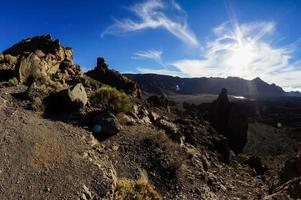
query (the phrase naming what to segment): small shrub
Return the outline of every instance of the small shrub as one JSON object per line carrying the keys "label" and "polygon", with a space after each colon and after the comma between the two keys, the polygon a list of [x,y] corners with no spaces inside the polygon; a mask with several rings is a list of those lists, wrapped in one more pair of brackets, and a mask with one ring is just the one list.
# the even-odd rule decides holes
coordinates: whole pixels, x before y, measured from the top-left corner
{"label": "small shrub", "polygon": [[109,86],[103,86],[97,90],[91,97],[90,100],[92,105],[97,106],[102,105],[105,110],[108,110],[116,112],[123,112],[128,113],[132,111],[133,109],[133,105],[130,97],[124,93],[116,89]]}
{"label": "small shrub", "polygon": [[116,184],[116,188],[114,192],[114,199],[119,200],[131,199],[136,200],[163,200],[162,196],[157,192],[149,182],[147,176],[146,172],[141,172],[141,176],[138,180],[124,179],[118,179]]}
{"label": "small shrub", "polygon": [[13,77],[15,78],[8,79],[10,80],[8,81],[11,86],[15,86],[18,85],[19,82],[17,78]]}

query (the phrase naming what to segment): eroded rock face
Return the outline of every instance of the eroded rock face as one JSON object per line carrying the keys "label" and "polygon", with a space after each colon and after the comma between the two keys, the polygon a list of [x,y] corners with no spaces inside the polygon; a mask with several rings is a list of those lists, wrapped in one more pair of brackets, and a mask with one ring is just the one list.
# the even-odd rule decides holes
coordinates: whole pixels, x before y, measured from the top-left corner
{"label": "eroded rock face", "polygon": [[40,58],[36,55],[34,53],[30,53],[30,54],[21,58],[19,66],[18,73],[19,79],[21,83],[25,83],[29,80],[27,79],[40,80],[45,80],[45,81],[50,78],[50,76],[54,74],[58,71],[59,67],[59,63],[47,63],[47,61]]}
{"label": "eroded rock face", "polygon": [[248,123],[246,112],[245,112],[243,107],[237,104],[230,102],[228,98],[226,89],[222,89],[222,90],[217,100],[213,102],[210,106],[209,111],[209,120],[212,125],[217,131],[219,133],[223,135],[228,138],[229,142],[230,148],[236,152],[234,153],[241,153],[247,141],[247,137]]}
{"label": "eroded rock face", "polygon": [[[73,53],[71,48],[61,46],[58,40],[53,40],[49,34],[26,39],[25,39],[6,50],[0,56],[0,80],[5,81],[15,80],[17,84],[23,84],[29,86],[26,92],[28,97],[33,102],[44,102],[45,98],[47,97],[46,101],[53,98],[55,102],[60,103],[54,106],[53,107],[51,102],[51,107],[58,111],[65,110],[73,111],[87,104],[88,100],[84,87],[81,83],[83,80],[83,73],[80,68],[80,66],[73,63]],[[34,107],[43,107],[41,106],[33,106]]]}
{"label": "eroded rock face", "polygon": [[108,66],[103,58],[98,58],[97,61],[97,65],[94,69],[87,72],[86,75],[94,79],[117,88],[118,90],[122,90],[128,94],[132,95],[139,98],[141,97],[141,92],[137,84],[136,83],[125,76],[116,71],[109,69]]}
{"label": "eroded rock face", "polygon": [[224,87],[219,95],[217,100],[213,102],[210,110],[209,119],[214,128],[221,134],[225,136],[227,136],[226,130],[227,128],[229,117],[231,107],[230,102],[227,95],[227,91]]}
{"label": "eroded rock face", "polygon": [[73,64],[73,54],[71,48],[61,46],[58,40],[53,40],[50,35],[44,35],[23,40],[3,52],[4,56],[0,56],[0,66],[5,66],[15,72],[15,76],[19,79],[20,83],[24,83],[27,84],[29,79],[34,80],[32,81],[42,80],[49,83],[49,80],[56,81],[58,80],[67,82],[75,79],[79,80],[83,76],[83,72],[81,71],[79,66]]}

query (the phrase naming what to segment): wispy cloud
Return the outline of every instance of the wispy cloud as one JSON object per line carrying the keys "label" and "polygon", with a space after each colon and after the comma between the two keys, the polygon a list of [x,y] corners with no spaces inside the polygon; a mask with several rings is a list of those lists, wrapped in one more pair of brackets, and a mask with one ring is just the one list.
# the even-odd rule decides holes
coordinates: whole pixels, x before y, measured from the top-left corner
{"label": "wispy cloud", "polygon": [[274,46],[271,39],[276,29],[276,23],[271,21],[256,22],[244,24],[240,24],[234,21],[224,23],[213,29],[214,37],[206,43],[201,57],[197,59],[185,59],[173,61],[169,64],[174,67],[169,69],[174,76],[176,70],[179,74],[188,77],[219,77],[236,76],[248,79],[259,77],[270,83],[275,83],[287,89],[292,90],[301,88],[301,60],[294,60],[294,54],[299,46],[300,40],[285,46]]}
{"label": "wispy cloud", "polygon": [[140,60],[145,59],[150,59],[155,61],[161,65],[163,65],[162,58],[161,60],[162,51],[160,50],[149,50],[145,51],[140,51],[134,54],[134,56],[132,56],[132,59]]}
{"label": "wispy cloud", "polygon": [[107,28],[102,34],[102,36],[109,34],[117,35],[122,33],[131,32],[147,29],[153,29],[162,28],[166,30],[186,44],[193,46],[198,46],[199,44],[198,40],[194,33],[192,32],[187,24],[187,16],[185,12],[179,4],[175,0],[163,2],[160,0],[147,0],[147,1],[137,4],[129,9],[137,16],[139,20],[128,19],[120,19],[122,20],[115,19],[115,23]]}

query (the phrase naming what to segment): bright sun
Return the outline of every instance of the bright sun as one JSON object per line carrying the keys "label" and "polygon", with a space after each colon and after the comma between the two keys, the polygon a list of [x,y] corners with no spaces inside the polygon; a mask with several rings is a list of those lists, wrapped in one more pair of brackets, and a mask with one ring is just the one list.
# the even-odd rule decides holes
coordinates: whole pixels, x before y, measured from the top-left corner
{"label": "bright sun", "polygon": [[236,31],[236,32],[232,38],[231,46],[232,47],[228,48],[226,59],[226,65],[229,66],[227,70],[228,70],[228,73],[234,76],[244,77],[248,77],[252,74],[252,70],[251,68],[252,64],[256,59],[258,52],[255,51],[255,49],[256,41],[249,38],[245,38],[243,34],[240,30],[239,27]]}

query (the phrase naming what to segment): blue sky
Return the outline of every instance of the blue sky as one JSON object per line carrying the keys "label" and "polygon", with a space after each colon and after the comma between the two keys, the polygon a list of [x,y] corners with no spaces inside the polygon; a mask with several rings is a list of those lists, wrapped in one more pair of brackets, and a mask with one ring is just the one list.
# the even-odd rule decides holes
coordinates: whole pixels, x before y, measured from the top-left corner
{"label": "blue sky", "polygon": [[301,90],[301,53],[300,49],[301,39],[301,29],[299,25],[301,18],[301,2],[297,0],[254,0],[250,1],[236,0],[163,0],[95,0],[59,1],[55,0],[49,1],[32,0],[22,1],[12,0],[1,2],[0,23],[0,50],[4,50],[21,39],[37,35],[49,33],[55,38],[60,39],[62,45],[73,47],[75,62],[79,64],[86,70],[95,66],[97,56],[103,56],[111,67],[122,72],[148,73],[149,72],[176,75],[185,77],[216,76],[222,77],[233,76],[238,76],[248,79],[259,77],[270,83],[275,83],[283,87],[287,90]]}

